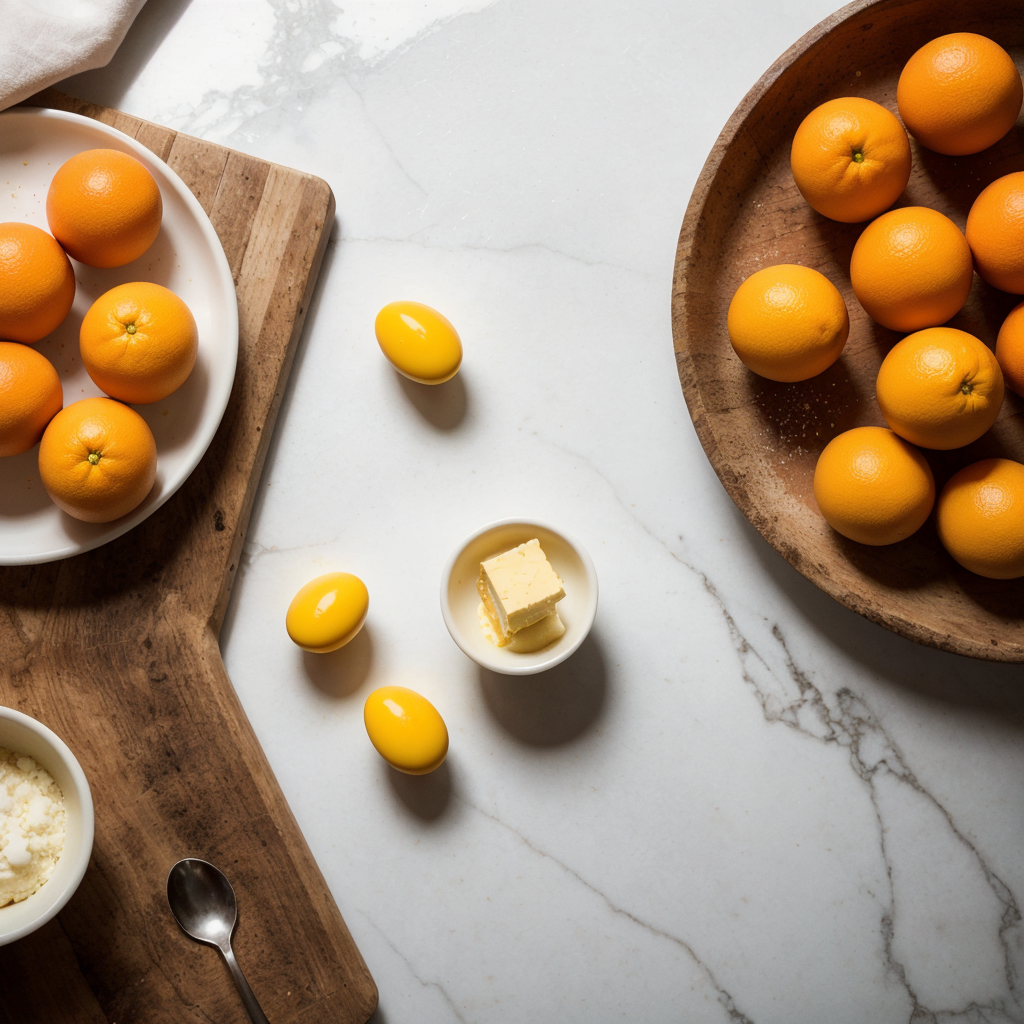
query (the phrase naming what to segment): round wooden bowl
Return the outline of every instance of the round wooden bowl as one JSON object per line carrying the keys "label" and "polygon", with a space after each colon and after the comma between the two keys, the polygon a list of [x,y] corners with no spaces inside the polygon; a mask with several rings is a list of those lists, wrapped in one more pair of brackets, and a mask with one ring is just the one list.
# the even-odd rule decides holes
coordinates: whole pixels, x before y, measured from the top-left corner
{"label": "round wooden bowl", "polygon": [[[896,84],[905,62],[925,41],[953,30],[988,35],[1007,49],[1020,67],[1024,53],[1024,21],[1019,0],[857,0],[817,26],[775,62],[735,111],[710,153],[690,200],[678,243],[673,286],[673,330],[679,376],[694,425],[708,457],[733,500],[765,538],[808,579],[845,606],[912,640],[971,657],[1024,662],[1024,580],[992,581],[964,571],[942,548],[932,519],[909,540],[882,548],[859,545],[832,531],[818,512],[812,491],[813,470],[820,451],[836,435],[857,425],[885,425],[875,399],[875,378],[883,356],[901,336],[872,322],[859,305],[849,284],[849,256],[863,226],[835,223],[811,211],[797,190],[789,166],[790,144],[797,126],[810,109],[829,99],[849,95],[867,96],[896,112]],[[819,269],[842,291],[851,315],[851,334],[841,359],[821,376],[796,384],[774,383],[750,373],[733,353],[726,330],[727,309],[735,288],[754,271],[778,263],[796,263]],[[910,184],[896,206],[925,205],[942,211],[963,229],[973,198],[995,178],[1024,168],[1024,134],[1020,120],[1007,137],[987,151],[968,157],[942,157],[912,143],[914,163]],[[958,468],[996,454],[1024,462],[1024,401],[1008,391],[998,422],[979,442],[953,452],[926,452],[939,488]],[[949,324],[974,334],[993,347],[1002,318],[1022,299],[989,288],[976,276],[968,304]]]}

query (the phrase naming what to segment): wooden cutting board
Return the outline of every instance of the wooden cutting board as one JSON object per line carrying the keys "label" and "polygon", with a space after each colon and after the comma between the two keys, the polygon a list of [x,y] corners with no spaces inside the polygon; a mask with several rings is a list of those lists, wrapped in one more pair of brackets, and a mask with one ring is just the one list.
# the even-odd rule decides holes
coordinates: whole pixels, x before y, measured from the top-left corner
{"label": "wooden cutting board", "polygon": [[92,860],[79,890],[56,920],[22,941],[0,948],[0,1020],[6,1024],[148,1024],[200,1022],[242,1024],[247,1018],[218,953],[184,937],[168,912],[164,882],[173,861],[197,855],[222,867],[235,887],[241,911],[234,948],[271,1024],[363,1024],[375,1010],[378,992],[295,822],[225,671],[217,640],[237,569],[254,496],[285,383],[333,221],[335,198],[322,180],[48,90],[27,102],[88,115],[131,135],[168,163],[196,195],[220,237],[237,286],[241,345],[234,388],[222,424],[201,464],[175,496],[138,528],[98,550],[43,566],[0,568],[0,703],[37,717],[69,743],[89,778],[96,806],[96,837]]}

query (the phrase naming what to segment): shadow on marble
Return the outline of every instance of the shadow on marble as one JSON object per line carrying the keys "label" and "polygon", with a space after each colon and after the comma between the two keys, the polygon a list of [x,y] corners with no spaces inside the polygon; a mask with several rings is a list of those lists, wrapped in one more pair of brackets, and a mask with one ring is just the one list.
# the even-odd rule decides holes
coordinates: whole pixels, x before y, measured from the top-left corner
{"label": "shadow on marble", "polygon": [[60,82],[56,87],[72,95],[119,109],[121,100],[145,68],[160,45],[190,5],[193,0],[160,0],[160,2],[144,4],[111,61],[104,67],[85,72]]}
{"label": "shadow on marble", "polygon": [[460,426],[467,414],[469,406],[469,394],[461,371],[454,377],[445,383],[437,385],[420,384],[396,373],[395,374],[406,397],[424,419],[432,425],[435,429],[446,432],[454,430]]}
{"label": "shadow on marble", "polygon": [[417,817],[426,822],[432,822],[441,817],[449,806],[452,793],[452,780],[449,760],[446,760],[440,767],[425,775],[410,775],[393,768],[381,761],[382,770],[387,772],[389,784],[404,806]]}
{"label": "shadow on marble", "polygon": [[371,631],[366,626],[344,647],[332,652],[320,654],[302,651],[303,668],[308,678],[317,689],[329,697],[341,699],[350,697],[357,692],[369,676],[372,667],[374,646]]}
{"label": "shadow on marble", "polygon": [[541,747],[561,745],[572,741],[592,726],[599,718],[606,702],[608,686],[606,662],[599,642],[592,632],[573,656],[549,671],[532,676],[506,676],[480,668],[479,683],[488,709],[501,726],[514,737],[527,745]]}
{"label": "shadow on marble", "polygon": [[972,709],[995,716],[1003,723],[1016,722],[1024,729],[1024,689],[1021,685],[1022,666],[973,659],[924,646],[893,633],[846,608],[825,595],[801,575],[757,533],[737,509],[742,534],[767,573],[793,606],[817,632],[880,679],[933,701]]}

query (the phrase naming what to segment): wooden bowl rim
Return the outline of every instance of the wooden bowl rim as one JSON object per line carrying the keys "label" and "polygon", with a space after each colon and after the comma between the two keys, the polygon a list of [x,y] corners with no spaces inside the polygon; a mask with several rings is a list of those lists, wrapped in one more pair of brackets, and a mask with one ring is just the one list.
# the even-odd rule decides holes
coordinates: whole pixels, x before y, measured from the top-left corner
{"label": "wooden bowl rim", "polygon": [[677,244],[673,278],[672,323],[678,375],[685,400],[698,438],[714,471],[734,503],[771,546],[783,556],[797,571],[838,603],[883,627],[916,642],[956,654],[992,661],[1024,663],[1024,645],[990,645],[965,635],[953,637],[922,623],[873,604],[857,594],[839,586],[825,570],[811,559],[804,559],[780,533],[775,516],[757,514],[742,486],[732,473],[732,464],[724,457],[702,397],[698,374],[687,343],[691,327],[687,304],[689,285],[687,272],[691,249],[717,176],[725,156],[778,78],[800,59],[825,42],[843,24],[870,11],[896,9],[920,2],[916,0],[854,0],[814,26],[774,61],[737,106],[717,138],[703,166],[688,203]]}

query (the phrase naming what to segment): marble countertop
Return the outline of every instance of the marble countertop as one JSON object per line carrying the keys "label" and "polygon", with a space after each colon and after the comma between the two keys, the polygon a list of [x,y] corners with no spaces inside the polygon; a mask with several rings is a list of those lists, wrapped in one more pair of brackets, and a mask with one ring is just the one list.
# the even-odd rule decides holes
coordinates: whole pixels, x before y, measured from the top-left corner
{"label": "marble countertop", "polygon": [[[660,0],[149,0],[111,65],[61,84],[66,91],[326,178],[336,194],[339,215],[280,414],[222,643],[228,670],[302,829],[381,991],[376,1024],[547,1021],[936,1024],[1024,1021],[1023,694],[1021,668],[974,662],[913,645],[841,608],[806,582],[746,523],[718,483],[691,427],[676,374],[669,320],[674,247],[690,191],[718,132],[746,91],[785,48],[832,11],[835,0],[701,4]],[[570,661],[544,676],[510,679],[478,670],[448,638],[437,601],[440,573],[454,545],[481,524],[517,514],[549,521],[581,539],[596,561],[602,596],[593,635]],[[452,739],[446,766],[428,777],[403,777],[383,764],[364,735],[361,703],[374,687],[395,682],[423,692],[445,716]],[[428,302],[455,323],[466,345],[463,369],[452,384],[428,391],[396,376],[372,336],[376,309],[397,297]],[[359,574],[371,590],[371,613],[361,637],[334,655],[304,656],[285,636],[283,612],[301,582],[335,568]]]}

